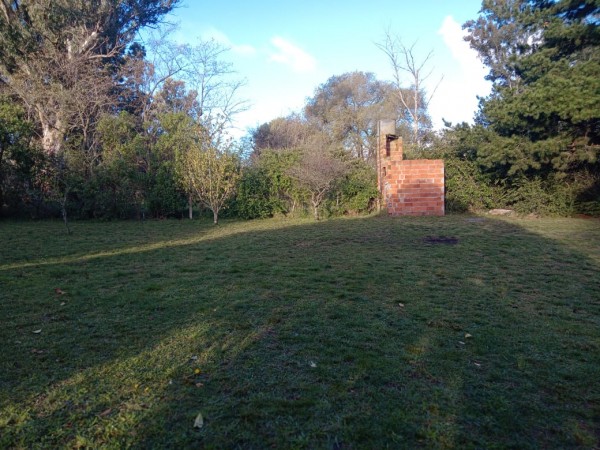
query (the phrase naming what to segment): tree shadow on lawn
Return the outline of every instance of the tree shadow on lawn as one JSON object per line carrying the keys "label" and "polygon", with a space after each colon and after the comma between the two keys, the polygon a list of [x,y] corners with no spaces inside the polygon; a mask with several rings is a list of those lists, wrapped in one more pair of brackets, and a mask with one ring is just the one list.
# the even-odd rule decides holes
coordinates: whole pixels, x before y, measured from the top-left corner
{"label": "tree shadow on lawn", "polygon": [[[591,447],[598,445],[600,394],[596,376],[600,363],[598,264],[579,253],[507,221],[466,222],[464,217],[441,218],[374,218],[334,221],[260,230],[266,222],[246,223],[241,234],[146,248],[141,252],[100,257],[86,262],[88,274],[106,273],[110,280],[95,276],[82,280],[80,263],[57,264],[46,270],[40,267],[36,285],[52,284],[58,270],[68,288],[66,311],[39,302],[2,332],[10,359],[3,362],[0,445],[13,446],[120,446],[175,448],[204,446],[216,448],[282,446],[318,448],[385,447]],[[49,316],[41,335],[25,334],[25,323],[40,314]],[[4,273],[27,300],[38,292],[18,280],[19,268]],[[2,317],[11,317],[14,300],[0,305]],[[426,237],[455,237],[455,245],[443,245]],[[206,419],[202,429],[192,427],[198,412]],[[43,349],[35,340],[44,336]]]}

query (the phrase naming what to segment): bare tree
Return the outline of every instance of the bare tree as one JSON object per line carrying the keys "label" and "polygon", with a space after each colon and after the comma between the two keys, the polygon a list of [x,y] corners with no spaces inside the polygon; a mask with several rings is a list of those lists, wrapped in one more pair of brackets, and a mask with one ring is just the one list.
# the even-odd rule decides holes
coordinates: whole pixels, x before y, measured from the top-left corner
{"label": "bare tree", "polygon": [[147,34],[145,38],[140,41],[145,54],[143,58],[129,58],[127,65],[122,70],[123,76],[131,80],[133,84],[140,90],[143,98],[139,106],[139,113],[143,122],[150,120],[150,114],[153,109],[156,113],[156,104],[154,100],[159,92],[164,89],[165,84],[180,79],[183,73],[191,64],[187,57],[188,52],[188,45],[175,43],[169,40],[168,36],[176,30],[176,26],[171,24],[166,25],[155,29]]}
{"label": "bare tree", "polygon": [[245,80],[237,78],[237,73],[233,68],[232,64],[222,59],[230,49],[213,40],[199,42],[196,46],[185,47],[186,57],[189,63],[183,71],[182,78],[190,88],[197,92],[196,115],[196,120],[201,123],[208,133],[210,145],[220,149],[227,145],[228,136],[227,132],[232,126],[232,121],[235,116],[248,109],[248,102],[239,96],[240,89],[245,85]]}
{"label": "bare tree", "polygon": [[348,168],[346,163],[333,155],[327,144],[327,140],[322,136],[314,135],[301,146],[302,155],[299,162],[290,168],[288,172],[290,176],[298,182],[298,184],[308,191],[310,195],[315,219],[319,221],[319,209],[326,196],[331,190],[338,179],[347,172]]}
{"label": "bare tree", "polygon": [[194,101],[187,113],[203,126],[210,139],[206,143],[221,149],[227,140],[227,131],[231,129],[234,116],[248,109],[248,102],[239,96],[240,90],[245,84],[245,80],[239,78],[231,63],[224,60],[229,48],[212,39],[207,41],[201,41],[195,45],[173,43],[167,36],[173,32],[173,26],[151,32],[143,43],[148,46],[148,60],[133,61],[129,69],[132,78],[136,79],[139,86],[144,92],[146,101],[141,113],[144,120],[150,119],[150,111],[158,112],[160,104],[158,94],[173,88],[188,90],[188,96],[194,96]]}
{"label": "bare tree", "polygon": [[[433,74],[433,69],[429,70],[426,67],[433,54],[431,50],[420,62],[415,54],[416,42],[407,47],[398,36],[393,36],[388,29],[382,43],[376,43],[377,47],[384,52],[388,59],[392,68],[393,81],[395,85],[395,93],[400,103],[409,116],[412,123],[412,142],[418,146],[422,146],[422,127],[428,120],[427,109],[443,77],[436,84],[430,95],[425,95],[424,82]],[[408,73],[411,84],[410,89],[406,90],[402,88],[403,73]]]}

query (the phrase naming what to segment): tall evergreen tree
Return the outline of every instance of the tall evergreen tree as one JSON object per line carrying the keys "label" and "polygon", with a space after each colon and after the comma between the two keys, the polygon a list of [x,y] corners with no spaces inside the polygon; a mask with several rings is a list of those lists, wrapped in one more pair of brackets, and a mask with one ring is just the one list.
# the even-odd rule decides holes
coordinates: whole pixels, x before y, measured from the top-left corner
{"label": "tall evergreen tree", "polygon": [[490,68],[489,79],[494,82],[492,94],[480,103],[479,123],[494,132],[482,145],[479,152],[480,161],[503,176],[545,176],[558,173],[567,174],[590,168],[597,171],[600,146],[600,32],[598,27],[600,14],[600,0],[575,1],[571,0],[484,0],[479,18],[463,25],[469,32],[467,39]]}

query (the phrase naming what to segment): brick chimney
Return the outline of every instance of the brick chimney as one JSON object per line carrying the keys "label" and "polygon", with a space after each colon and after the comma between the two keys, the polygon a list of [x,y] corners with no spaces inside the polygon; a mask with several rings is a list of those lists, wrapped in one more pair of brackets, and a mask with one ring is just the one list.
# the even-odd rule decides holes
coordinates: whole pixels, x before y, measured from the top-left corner
{"label": "brick chimney", "polygon": [[402,138],[396,135],[395,120],[380,120],[378,128],[378,154],[377,159],[378,187],[381,197],[383,209],[387,210],[388,214],[393,216],[410,215],[444,215],[444,160],[403,160],[403,151]]}

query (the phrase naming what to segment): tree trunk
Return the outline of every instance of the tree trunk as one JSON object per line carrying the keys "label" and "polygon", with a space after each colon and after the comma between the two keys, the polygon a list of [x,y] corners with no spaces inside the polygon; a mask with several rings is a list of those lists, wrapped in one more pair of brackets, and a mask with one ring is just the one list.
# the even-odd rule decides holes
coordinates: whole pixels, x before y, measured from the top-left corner
{"label": "tree trunk", "polygon": [[413,97],[414,105],[414,112],[413,116],[414,120],[413,127],[413,141],[416,146],[420,148],[419,128],[420,124],[419,123],[420,116],[419,111],[419,94],[420,84],[418,78],[418,73],[415,77],[414,98]]}
{"label": "tree trunk", "polygon": [[0,143],[0,211],[4,205],[3,186],[3,159],[4,149]]}
{"label": "tree trunk", "polygon": [[59,155],[64,137],[64,131],[62,123],[59,117],[54,118],[54,120],[49,119],[46,115],[39,111],[39,116],[42,127],[42,147],[47,155]]}
{"label": "tree trunk", "polygon": [[190,194],[188,197],[188,215],[190,220],[194,219],[193,218],[193,202],[192,197]]}
{"label": "tree trunk", "polygon": [[313,199],[311,202],[313,207],[314,215],[315,220],[319,221],[319,215],[318,210],[319,202]]}
{"label": "tree trunk", "polygon": [[65,190],[64,195],[61,202],[61,210],[63,221],[67,230],[67,232],[70,236],[71,232],[71,231],[69,226],[67,214],[67,207],[66,209],[67,204],[69,189],[68,187],[65,187]]}
{"label": "tree trunk", "polygon": [[218,223],[218,210],[216,209],[214,210],[213,211],[213,216],[214,224],[217,225]]}

